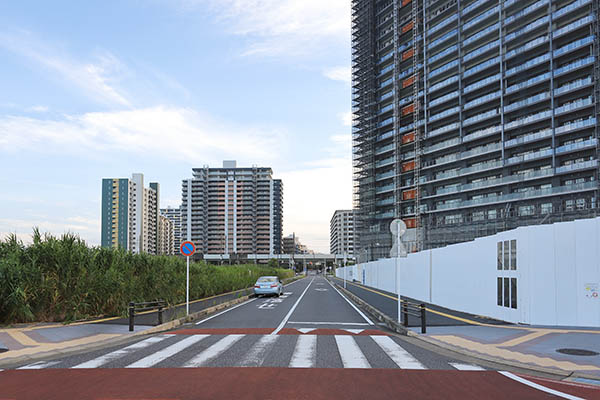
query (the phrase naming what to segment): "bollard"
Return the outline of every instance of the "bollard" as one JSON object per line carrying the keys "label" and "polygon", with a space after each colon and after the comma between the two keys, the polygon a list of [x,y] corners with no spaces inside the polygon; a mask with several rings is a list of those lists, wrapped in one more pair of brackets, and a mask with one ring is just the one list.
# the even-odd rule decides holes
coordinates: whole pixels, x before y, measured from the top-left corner
{"label": "bollard", "polygon": [[406,302],[404,302],[403,307],[403,325],[406,327],[408,327],[408,306]]}
{"label": "bollard", "polygon": [[130,302],[129,305],[129,332],[134,331],[134,308],[135,304],[134,302]]}
{"label": "bollard", "polygon": [[422,334],[426,333],[426,315],[425,304],[421,304],[420,306],[421,316],[421,330]]}
{"label": "bollard", "polygon": [[162,316],[163,307],[161,306],[159,306],[158,311],[158,325],[161,325],[163,322],[163,314]]}

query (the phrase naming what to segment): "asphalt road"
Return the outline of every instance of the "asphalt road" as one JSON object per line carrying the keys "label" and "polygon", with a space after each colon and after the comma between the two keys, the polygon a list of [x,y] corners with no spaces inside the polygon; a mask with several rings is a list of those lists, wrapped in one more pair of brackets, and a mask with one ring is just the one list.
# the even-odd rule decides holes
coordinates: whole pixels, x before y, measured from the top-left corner
{"label": "asphalt road", "polygon": [[[256,298],[175,330],[160,334],[145,336],[131,343],[20,366],[14,370],[0,371],[0,399],[115,399],[280,398],[302,398],[321,399],[342,397],[351,399],[392,398],[502,399],[508,396],[532,399],[555,398],[551,394],[519,382],[520,377],[502,374],[489,367],[483,367],[461,357],[418,345],[414,339],[396,336],[375,323],[358,309],[321,276],[310,276],[286,286],[283,297]],[[555,389],[589,398],[600,393],[584,387],[552,383]]]}

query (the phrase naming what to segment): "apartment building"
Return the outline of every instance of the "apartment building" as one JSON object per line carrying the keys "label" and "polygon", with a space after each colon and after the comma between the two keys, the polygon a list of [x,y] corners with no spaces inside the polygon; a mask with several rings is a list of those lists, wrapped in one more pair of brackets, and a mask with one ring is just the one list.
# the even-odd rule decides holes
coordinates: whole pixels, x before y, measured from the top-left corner
{"label": "apartment building", "polygon": [[330,221],[330,254],[339,255],[354,255],[354,234],[355,230],[354,221],[354,210],[336,210],[333,215]]}
{"label": "apartment building", "polygon": [[102,182],[102,200],[101,245],[105,247],[120,247],[137,254],[142,253],[157,254],[158,230],[159,183],[151,182],[148,188],[144,188],[144,176],[140,173],[133,173],[131,179],[123,178],[105,178]]}
{"label": "apartment building", "polygon": [[309,250],[307,246],[301,243],[299,237],[294,233],[293,233],[283,238],[283,254],[306,254],[313,253],[315,251]]}
{"label": "apartment building", "polygon": [[283,189],[281,180],[273,179],[271,168],[260,167],[238,168],[236,161],[223,161],[223,168],[196,168],[192,170],[193,177],[182,181],[182,197],[181,212],[182,240],[191,240],[195,243],[198,253],[205,254],[280,254],[282,247],[282,223]]}
{"label": "apartment building", "polygon": [[173,224],[174,234],[174,245],[177,252],[178,252],[180,247],[181,241],[181,211],[179,207],[175,208],[168,207],[160,210],[160,214],[164,216],[170,220]]}
{"label": "apartment building", "polygon": [[353,147],[355,204],[361,226],[357,245],[373,259],[387,256],[391,243],[389,224],[392,219],[401,218],[407,223],[411,251],[451,244],[527,224],[536,224],[593,216],[598,211],[598,140],[600,116],[599,1],[587,0],[352,0],[352,25]]}
{"label": "apartment building", "polygon": [[175,230],[174,223],[167,217],[161,214],[159,217],[158,231],[157,254],[166,255],[174,255],[179,254],[179,248],[175,246]]}

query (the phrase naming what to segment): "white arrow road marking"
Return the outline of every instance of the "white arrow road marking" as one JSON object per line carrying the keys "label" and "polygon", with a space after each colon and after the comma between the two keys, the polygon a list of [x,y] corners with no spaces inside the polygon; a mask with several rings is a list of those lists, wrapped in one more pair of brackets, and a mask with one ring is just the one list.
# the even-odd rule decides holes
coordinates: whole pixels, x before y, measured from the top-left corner
{"label": "white arrow road marking", "polygon": [[371,368],[370,364],[352,336],[339,335],[335,335],[335,339],[344,368]]}
{"label": "white arrow road marking", "polygon": [[452,363],[448,363],[452,366],[458,370],[469,371],[485,371],[485,369],[479,366],[470,364]]}
{"label": "white arrow road marking", "polygon": [[365,330],[363,329],[344,329],[344,330],[354,334],[359,334]]}
{"label": "white arrow road marking", "polygon": [[407,369],[427,369],[420,362],[388,336],[370,336],[387,354],[400,368]]}
{"label": "white arrow road marking", "polygon": [[257,367],[261,366],[268,352],[280,337],[280,336],[263,335],[261,339],[257,341],[238,365],[245,367]]}
{"label": "white arrow road marking", "polygon": [[316,329],[317,328],[297,328],[297,330],[305,334],[312,331]]}
{"label": "white arrow road marking", "polygon": [[310,368],[314,367],[316,360],[316,351],[317,335],[299,335],[298,338],[295,349],[290,362],[289,367],[298,368]]}
{"label": "white arrow road marking", "polygon": [[185,364],[184,367],[198,367],[209,362],[213,359],[217,357],[227,350],[238,341],[246,335],[228,335],[200,353]]}
{"label": "white arrow road marking", "polygon": [[192,335],[176,343],[150,355],[139,360],[131,364],[126,366],[126,368],[147,368],[157,364],[162,361],[171,356],[208,337],[210,335]]}
{"label": "white arrow road marking", "polygon": [[160,336],[154,336],[121,349],[117,350],[94,359],[88,361],[81,364],[76,365],[70,368],[78,369],[81,368],[97,368],[113,360],[117,359],[135,351],[146,347],[159,342],[171,336],[162,335]]}
{"label": "white arrow road marking", "polygon": [[37,369],[42,369],[47,368],[53,365],[55,365],[61,362],[62,361],[41,361],[34,363],[33,363],[16,369],[22,370]]}

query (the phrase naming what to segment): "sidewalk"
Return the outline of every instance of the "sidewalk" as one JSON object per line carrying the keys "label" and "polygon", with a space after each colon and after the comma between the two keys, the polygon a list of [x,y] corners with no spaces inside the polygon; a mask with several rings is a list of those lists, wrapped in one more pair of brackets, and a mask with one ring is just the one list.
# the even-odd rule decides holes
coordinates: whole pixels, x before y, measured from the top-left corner
{"label": "sidewalk", "polygon": [[[440,307],[427,305],[427,334],[421,334],[415,320],[409,329],[424,340],[448,348],[500,361],[517,362],[525,367],[540,368],[565,373],[576,373],[591,377],[600,377],[600,329],[593,328],[529,326],[503,324],[493,320],[488,322],[482,317],[449,310],[440,311]],[[374,307],[393,318],[397,319],[397,298],[395,294],[362,285],[356,282],[347,282],[347,289]],[[559,353],[559,349],[571,349],[576,350],[570,354]],[[443,317],[443,320],[437,319],[434,324],[430,324],[430,316]],[[336,279],[336,283],[343,285],[342,280]],[[577,355],[572,353],[586,353],[591,355]]]}

